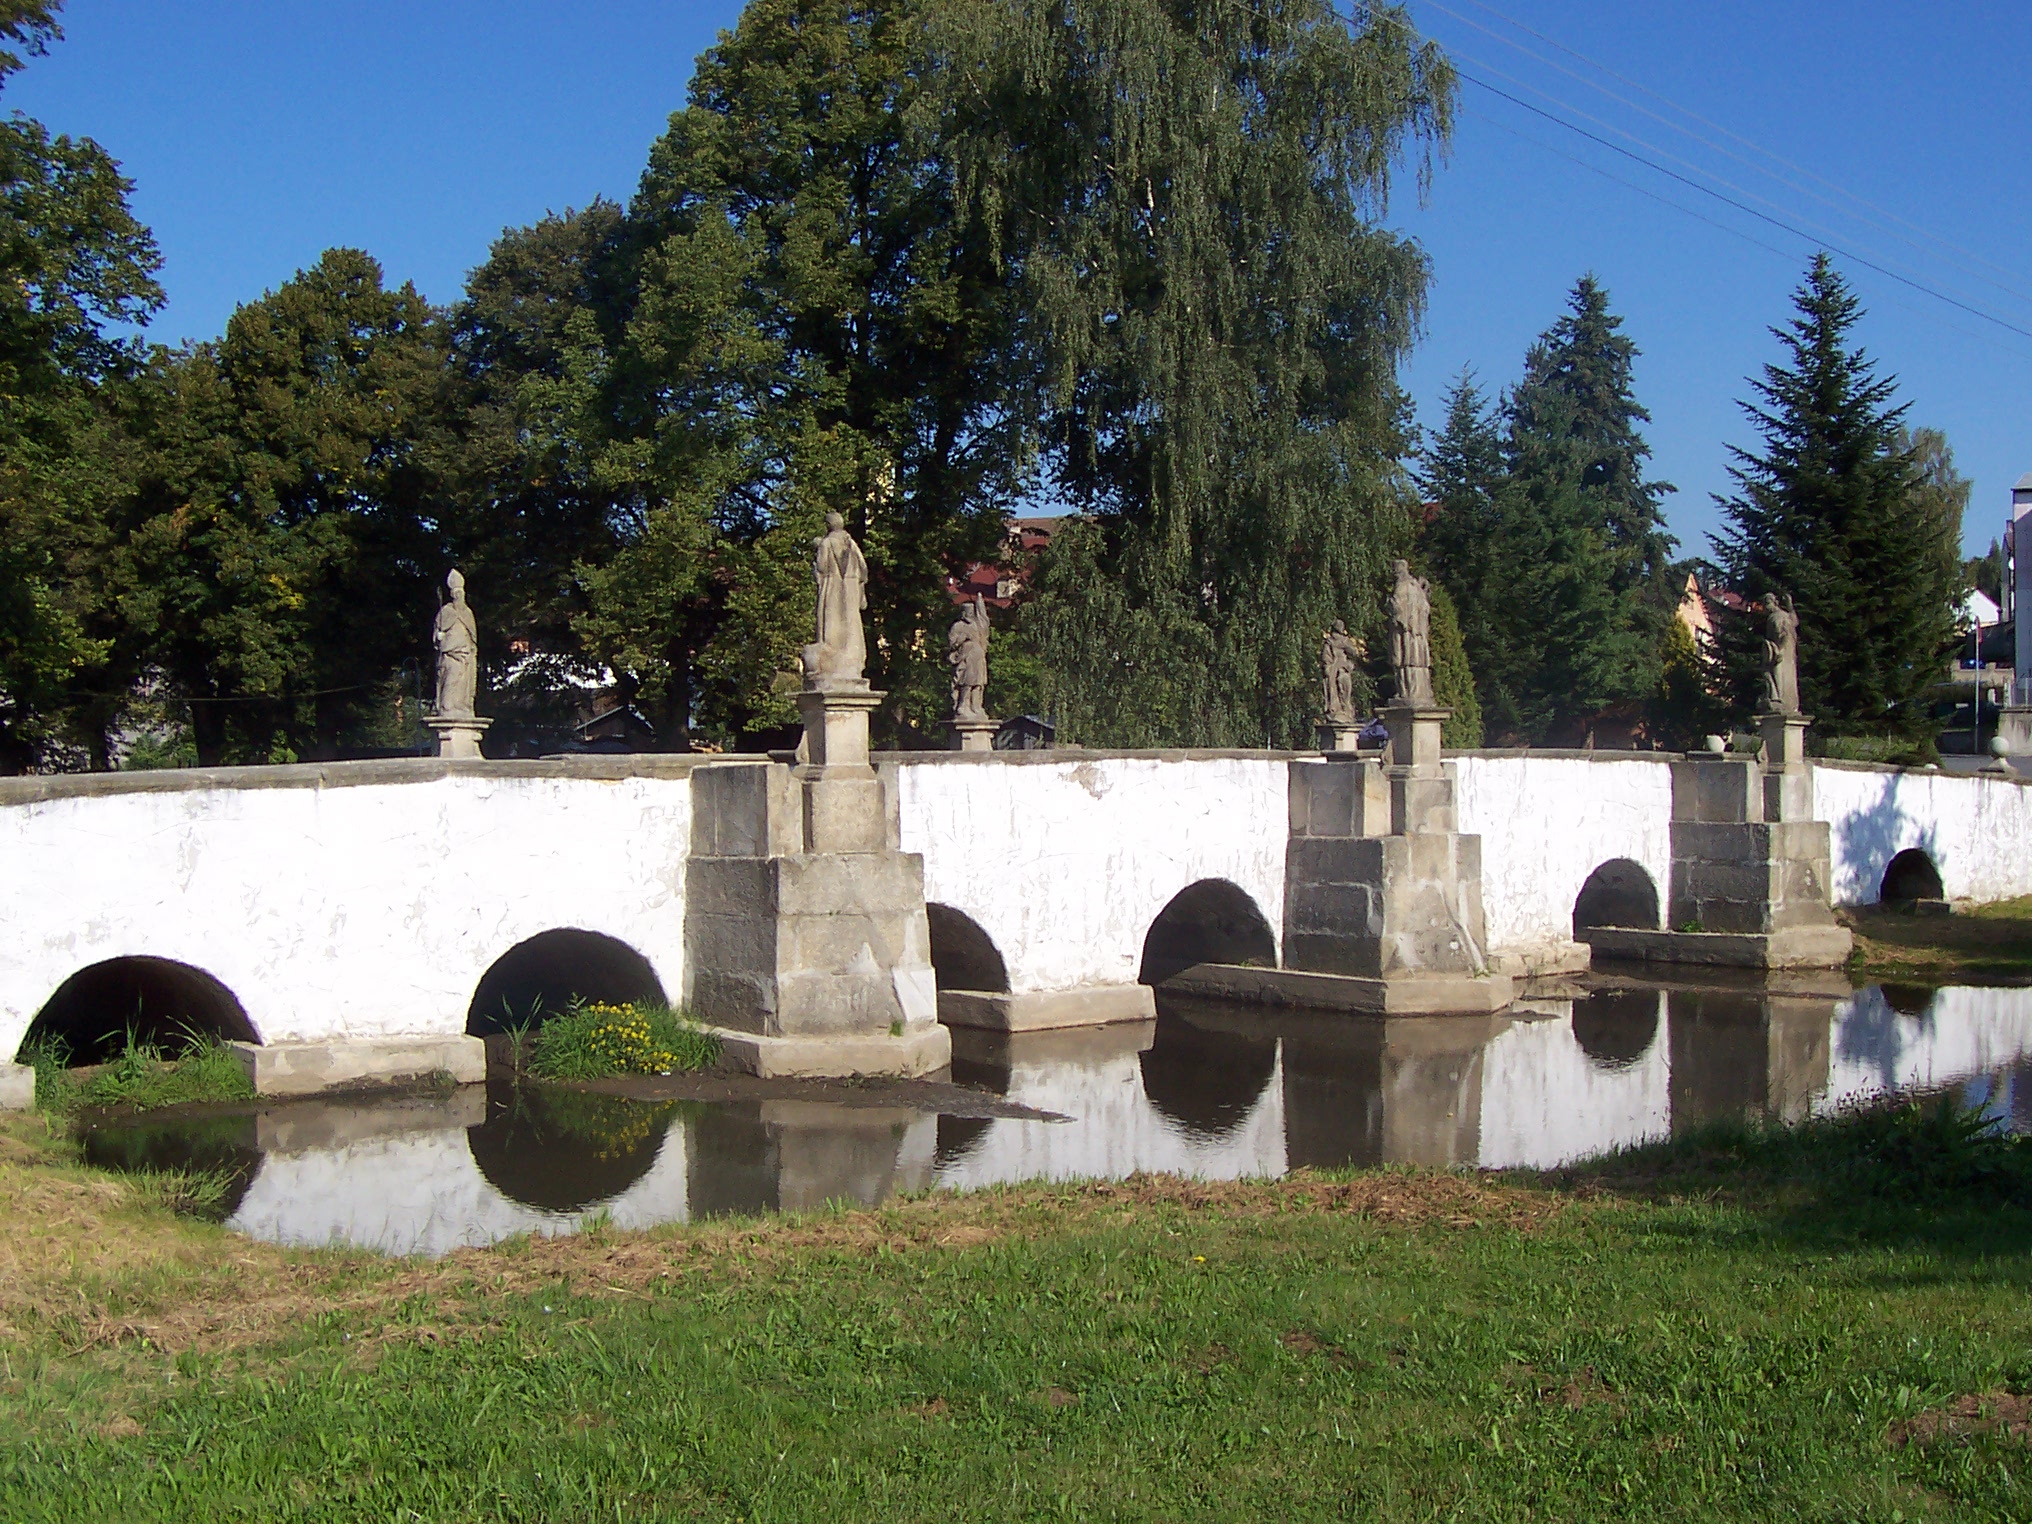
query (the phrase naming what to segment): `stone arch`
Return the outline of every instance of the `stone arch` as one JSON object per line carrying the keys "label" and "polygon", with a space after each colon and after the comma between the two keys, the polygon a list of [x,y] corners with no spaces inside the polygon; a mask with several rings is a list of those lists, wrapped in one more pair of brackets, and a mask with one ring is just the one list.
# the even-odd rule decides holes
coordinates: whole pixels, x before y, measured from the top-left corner
{"label": "stone arch", "polygon": [[642,954],[616,938],[580,929],[558,929],[541,933],[513,946],[486,971],[475,990],[465,1027],[468,1035],[486,1037],[527,1025],[536,1025],[564,1011],[574,999],[612,1003],[666,1003],[667,996],[652,966]]}
{"label": "stone arch", "polygon": [[1944,887],[1936,865],[1928,853],[1918,848],[1907,848],[1894,855],[1885,869],[1880,885],[1880,902],[1889,905],[1914,903],[1923,900],[1941,900],[1945,898]]}
{"label": "stone arch", "polygon": [[931,955],[938,989],[1008,993],[1010,986],[1005,961],[989,934],[967,914],[941,903],[926,903]]}
{"label": "stone arch", "polygon": [[1226,879],[1205,879],[1188,886],[1165,905],[1153,922],[1144,940],[1138,979],[1141,984],[1156,985],[1196,963],[1220,963],[1275,967],[1277,960],[1276,942],[1266,918],[1247,892]]}
{"label": "stone arch", "polygon": [[1600,928],[1655,930],[1661,926],[1659,889],[1647,869],[1632,859],[1618,858],[1598,865],[1585,881],[1572,909],[1573,938],[1584,942],[1591,931]]}
{"label": "stone arch", "polygon": [[1613,1072],[1633,1067],[1651,1048],[1657,1036],[1660,999],[1657,991],[1598,991],[1574,1001],[1571,1027],[1577,1043],[1594,1067]]}
{"label": "stone arch", "polygon": [[125,956],[90,965],[64,981],[32,1021],[21,1045],[24,1051],[52,1041],[61,1044],[71,1065],[98,1063],[121,1051],[129,1033],[173,1056],[195,1039],[260,1043],[260,1037],[237,997],[212,974],[191,965],[155,956]]}

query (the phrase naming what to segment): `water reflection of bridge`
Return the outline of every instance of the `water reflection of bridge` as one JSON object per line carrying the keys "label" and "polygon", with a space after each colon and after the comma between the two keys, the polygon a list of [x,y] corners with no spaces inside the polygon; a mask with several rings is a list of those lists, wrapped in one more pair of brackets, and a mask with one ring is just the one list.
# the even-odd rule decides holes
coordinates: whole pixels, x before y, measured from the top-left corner
{"label": "water reflection of bridge", "polygon": [[[1955,989],[1915,996],[1873,988],[1845,997],[1746,990],[1610,989],[1485,1020],[1417,1018],[1348,1022],[1166,1000],[1159,1022],[1066,1032],[967,1035],[956,1054],[955,1077],[1068,1121],[934,1115],[901,1105],[792,1101],[644,1106],[577,1094],[469,1087],[446,1098],[310,1102],[213,1124],[177,1140],[187,1159],[228,1169],[237,1179],[232,1222],[257,1237],[302,1245],[348,1242],[400,1253],[435,1253],[524,1233],[570,1232],[597,1213],[621,1228],[728,1214],[878,1202],[899,1192],[1045,1179],[1116,1178],[1142,1169],[1216,1178],[1275,1176],[1295,1167],[1398,1163],[1495,1167],[1556,1164],[1733,1114],[1798,1120],[1886,1090],[1959,1086],[1970,1101],[2032,1129],[2032,990]],[[107,1157],[143,1157],[156,1144],[144,1133],[101,1135],[91,1146]]]}

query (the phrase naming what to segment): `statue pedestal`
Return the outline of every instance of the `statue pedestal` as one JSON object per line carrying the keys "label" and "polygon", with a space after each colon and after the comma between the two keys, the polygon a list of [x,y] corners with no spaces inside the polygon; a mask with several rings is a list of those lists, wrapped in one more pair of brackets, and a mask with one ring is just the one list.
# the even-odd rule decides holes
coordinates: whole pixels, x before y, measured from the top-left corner
{"label": "statue pedestal", "polygon": [[722,763],[692,773],[692,852],[687,867],[685,1005],[720,1038],[727,1061],[750,1073],[785,1076],[922,1075],[950,1063],[950,1038],[939,1023],[920,855],[898,851],[882,782],[869,763],[869,718],[884,696],[861,683],[836,681],[798,694],[806,726],[806,765]]}
{"label": "statue pedestal", "polygon": [[1321,750],[1328,754],[1353,754],[1359,749],[1359,738],[1366,723],[1358,719],[1342,720],[1328,717],[1322,719],[1317,725],[1317,737]]}
{"label": "statue pedestal", "polygon": [[482,758],[481,738],[492,723],[491,718],[468,716],[429,716],[423,722],[439,735],[439,756],[446,758]]}
{"label": "statue pedestal", "polygon": [[954,749],[963,752],[992,752],[995,734],[999,731],[1001,722],[986,717],[956,718],[947,722],[953,735]]}
{"label": "statue pedestal", "polygon": [[1807,761],[1805,737],[1810,718],[1797,712],[1762,712],[1755,717],[1763,740],[1762,760],[1765,776],[1765,807],[1763,819],[1772,822],[1809,821],[1812,816],[1811,775]]}
{"label": "statue pedestal", "polygon": [[1453,775],[1440,756],[1441,728],[1449,710],[1404,706],[1385,711],[1391,733],[1390,766],[1340,758],[1292,763],[1290,834],[1286,856],[1283,968],[1273,969],[1201,964],[1168,981],[1165,988],[1275,1005],[1364,1014],[1488,1014],[1510,1005],[1514,981],[1490,968],[1481,895],[1480,837],[1456,831]]}

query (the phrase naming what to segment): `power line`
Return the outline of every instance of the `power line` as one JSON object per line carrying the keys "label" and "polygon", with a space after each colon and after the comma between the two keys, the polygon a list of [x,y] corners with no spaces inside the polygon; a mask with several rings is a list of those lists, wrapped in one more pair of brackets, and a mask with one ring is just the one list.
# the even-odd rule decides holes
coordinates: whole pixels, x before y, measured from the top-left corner
{"label": "power line", "polygon": [[[1774,152],[1604,64],[1480,0],[1466,0],[1484,12],[1671,108],[1692,120],[1817,183],[1876,214],[1909,229],[1954,252],[2007,276],[2017,276],[2021,273],[1935,235],[1924,227],[1861,197],[1839,184]],[[1433,0],[1424,2],[1471,25],[1477,25]],[[1514,42],[1490,32],[1507,46],[1518,47]]]}
{"label": "power line", "polygon": [[[1758,194],[1698,164],[1680,157],[1604,119],[1582,110],[1566,100],[1489,64],[1485,61],[1456,50],[1455,56],[1550,102],[1554,105],[1694,174],[1702,176],[1727,190],[1780,214],[1796,216],[1788,206]],[[1834,229],[1803,218],[1798,218],[1801,228],[1788,225],[1788,230],[1798,232],[1802,229],[1830,248],[1834,238],[1847,236]],[[1943,299],[1955,300],[1968,310],[1994,321],[2003,321],[1961,299],[1943,294]],[[1867,256],[1849,253],[1848,257],[1864,263],[1870,263]],[[1664,174],[1672,172],[1649,160],[1644,161]],[[1884,269],[1884,273],[1897,275],[1897,271],[1873,263],[1872,268]],[[1703,186],[1698,188],[1709,194],[1715,194]],[[1486,81],[1472,81],[1488,88]],[[1572,123],[1561,123],[1574,131]],[[1931,293],[1941,294],[1933,288],[1927,288]],[[1462,78],[1469,78],[1462,70]],[[1755,211],[1745,205],[1744,210]]]}
{"label": "power line", "polygon": [[1818,244],[1848,260],[2024,338],[2032,339],[2032,330],[2017,325],[1834,243],[1671,169],[1516,96],[1463,70],[1459,77],[1484,90],[1671,179],[1782,230]]}
{"label": "power line", "polygon": [[[1706,215],[1575,154],[1565,152],[1490,115],[1464,107],[1465,114],[1534,147],[1653,200],[1688,217],[1726,233],[1754,247],[1790,261],[1797,261],[1797,251],[1782,249],[1715,218]],[[1901,310],[1920,316],[1946,330],[1985,345],[2015,360],[2032,362],[2032,355],[1994,334],[1960,325],[1888,293],[1878,298]]]}

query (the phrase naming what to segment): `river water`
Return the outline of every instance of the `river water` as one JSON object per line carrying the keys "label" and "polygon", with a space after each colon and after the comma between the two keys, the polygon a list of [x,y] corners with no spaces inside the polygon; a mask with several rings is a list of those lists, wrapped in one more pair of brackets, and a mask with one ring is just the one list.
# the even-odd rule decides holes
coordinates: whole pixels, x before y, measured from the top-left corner
{"label": "river water", "polygon": [[956,1030],[953,1086],[851,1087],[813,1098],[649,1102],[496,1081],[444,1095],[300,1101],[229,1116],[100,1127],[86,1136],[87,1154],[115,1167],[199,1166],[228,1172],[227,1223],[259,1240],[432,1255],[525,1233],[568,1233],[594,1215],[624,1228],[722,1215],[876,1203],[897,1192],[1165,1172],[1205,1178],[1275,1177],[1297,1167],[1395,1163],[1489,1167],[1558,1165],[1731,1114],[1796,1121],[1888,1092],[1950,1090],[2013,1130],[2032,1131],[2032,988],[1864,989],[1841,995],[1725,989],[1593,986],[1587,993],[1536,997],[1495,1018],[1364,1019],[1268,1013],[1261,1008],[1161,997],[1157,1022],[1013,1037]]}

